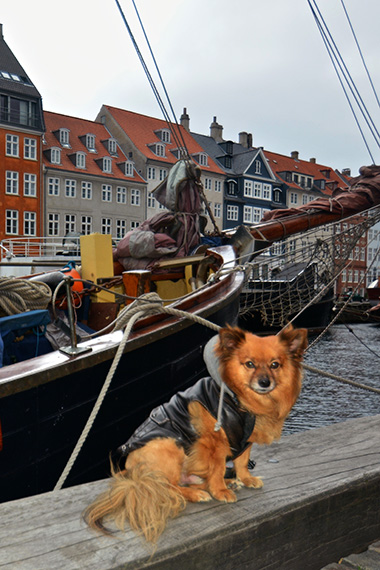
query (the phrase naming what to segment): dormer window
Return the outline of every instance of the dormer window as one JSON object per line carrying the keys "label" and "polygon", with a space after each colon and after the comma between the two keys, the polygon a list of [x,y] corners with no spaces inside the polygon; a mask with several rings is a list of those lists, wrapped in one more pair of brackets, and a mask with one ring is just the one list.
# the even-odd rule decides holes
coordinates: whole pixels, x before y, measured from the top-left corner
{"label": "dormer window", "polygon": [[108,152],[112,155],[116,155],[117,153],[117,145],[116,140],[111,138],[111,139],[108,140]]}
{"label": "dormer window", "polygon": [[85,153],[81,152],[77,152],[75,155],[76,160],[76,164],[75,164],[77,168],[85,169],[86,167],[86,157]]}
{"label": "dormer window", "polygon": [[107,173],[111,173],[112,171],[112,162],[111,158],[107,157],[104,157],[103,160],[103,172]]}
{"label": "dormer window", "polygon": [[155,133],[162,142],[166,143],[170,143],[171,141],[171,134],[169,129],[161,129],[153,132],[155,132]]}
{"label": "dormer window", "polygon": [[202,153],[199,153],[192,155],[194,159],[198,162],[200,166],[208,166],[208,157],[206,153],[200,152]]}
{"label": "dormer window", "polygon": [[53,147],[47,151],[48,158],[52,164],[61,164],[61,149],[57,148],[58,147]]}
{"label": "dormer window", "polygon": [[112,159],[109,157],[105,157],[95,160],[101,170],[105,173],[112,173]]}
{"label": "dormer window", "polygon": [[95,141],[95,135],[91,134],[87,134],[86,136],[85,145],[89,152],[96,152]]}
{"label": "dormer window", "polygon": [[256,160],[255,163],[255,173],[257,174],[261,174],[261,162],[260,160]]}
{"label": "dormer window", "polygon": [[174,156],[178,159],[185,157],[187,154],[187,152],[185,148],[181,147],[178,148],[170,150]]}
{"label": "dormer window", "polygon": [[165,145],[159,143],[149,144],[148,146],[153,153],[157,156],[161,157],[165,157],[166,156],[165,151]]}
{"label": "dormer window", "polygon": [[133,177],[134,171],[134,169],[133,162],[129,161],[124,161],[126,162],[118,163],[118,167],[120,168],[124,175],[129,177]]}
{"label": "dormer window", "polygon": [[59,130],[59,140],[61,145],[66,148],[70,148],[70,142],[69,137],[70,131],[67,129],[66,129],[63,128]]}

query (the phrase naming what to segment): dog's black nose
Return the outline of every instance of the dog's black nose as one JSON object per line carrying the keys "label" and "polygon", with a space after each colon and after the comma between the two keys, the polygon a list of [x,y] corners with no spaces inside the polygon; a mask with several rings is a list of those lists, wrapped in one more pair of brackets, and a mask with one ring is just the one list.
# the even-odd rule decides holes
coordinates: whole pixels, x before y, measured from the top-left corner
{"label": "dog's black nose", "polygon": [[263,376],[259,378],[258,383],[260,387],[264,388],[268,388],[270,385],[270,380],[267,376]]}

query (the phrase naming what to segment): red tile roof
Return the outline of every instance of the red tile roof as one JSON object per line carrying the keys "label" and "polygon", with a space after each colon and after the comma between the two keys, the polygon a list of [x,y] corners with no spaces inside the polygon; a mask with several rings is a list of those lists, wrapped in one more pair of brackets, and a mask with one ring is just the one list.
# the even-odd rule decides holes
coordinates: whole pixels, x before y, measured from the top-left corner
{"label": "red tile roof", "polygon": [[[162,142],[158,135],[154,132],[164,129],[168,129],[167,121],[121,109],[106,105],[104,106],[109,112],[141,153],[148,159],[156,160],[168,164],[174,164],[179,159],[170,151],[184,145],[181,141],[178,145],[173,138],[173,134],[171,134],[171,143],[164,143],[166,148],[165,157],[158,157],[149,146],[155,143]],[[182,141],[182,136],[190,156],[200,153],[204,153],[203,149],[186,129],[181,125],[174,125],[175,132],[179,132],[182,134],[176,137]],[[200,166],[204,172],[211,172],[220,174],[224,174],[223,170],[208,156],[208,166]]]}
{"label": "red tile roof", "polygon": [[[110,154],[107,149],[101,141],[103,141],[113,138],[104,126],[100,123],[56,113],[44,111],[44,115],[46,126],[45,138],[46,142],[43,146],[44,151],[54,147],[61,149],[61,164],[51,164],[45,155],[43,158],[44,165],[55,169],[105,177],[138,182],[145,183],[145,180],[134,170],[133,176],[126,176],[116,164],[125,162],[127,159],[120,147],[117,144],[117,157]],[[86,169],[77,168],[70,159],[69,156],[79,151],[86,153]],[[70,131],[69,136],[70,148],[63,147],[54,133],[64,128]],[[104,173],[96,161],[104,157],[108,157],[112,158],[112,173]],[[96,153],[90,152],[80,138],[88,134],[95,135],[95,141]]]}
{"label": "red tile roof", "polygon": [[[330,184],[335,182],[338,188],[344,188],[346,185],[331,167],[304,160],[292,158],[292,157],[271,152],[264,150],[264,153],[269,163],[269,165],[276,175],[280,177],[280,173],[285,172],[292,172],[307,176],[311,176],[315,180],[325,180],[325,184]],[[295,188],[302,188],[302,187],[293,182],[287,184]],[[332,190],[327,185],[324,191],[324,193],[331,194]]]}

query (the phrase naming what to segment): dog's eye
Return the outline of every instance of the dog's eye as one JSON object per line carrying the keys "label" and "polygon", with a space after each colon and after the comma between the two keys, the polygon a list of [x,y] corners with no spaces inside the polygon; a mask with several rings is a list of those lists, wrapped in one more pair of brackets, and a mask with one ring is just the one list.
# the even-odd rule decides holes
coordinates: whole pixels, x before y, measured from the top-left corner
{"label": "dog's eye", "polygon": [[253,362],[251,361],[247,361],[245,364],[246,367],[250,369],[255,368],[255,366]]}
{"label": "dog's eye", "polygon": [[280,364],[279,362],[275,361],[271,363],[270,367],[271,369],[275,369],[279,368]]}

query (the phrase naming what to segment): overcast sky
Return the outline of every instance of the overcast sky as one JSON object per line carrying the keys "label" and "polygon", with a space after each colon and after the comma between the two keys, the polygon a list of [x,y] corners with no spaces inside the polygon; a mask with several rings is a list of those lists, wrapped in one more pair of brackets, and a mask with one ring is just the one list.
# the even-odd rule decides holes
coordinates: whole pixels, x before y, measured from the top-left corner
{"label": "overcast sky", "polygon": [[[298,150],[302,159],[316,158],[317,162],[337,168],[350,168],[355,176],[360,166],[372,162],[345,98],[306,0],[135,0],[177,117],[187,108],[191,131],[207,134],[214,115],[224,127],[224,139],[238,140],[238,132],[252,132],[254,145],[283,154]],[[94,120],[102,103],[161,118],[161,113],[134,49],[114,0],[13,0],[2,4],[0,15],[5,40],[42,95],[45,110]],[[379,107],[372,92],[344,13],[341,0],[318,0],[318,5],[361,95],[380,131]],[[376,89],[380,89],[380,0],[343,0]],[[119,0],[144,57],[156,80],[131,0]],[[365,131],[376,164],[380,163],[379,148]]]}

